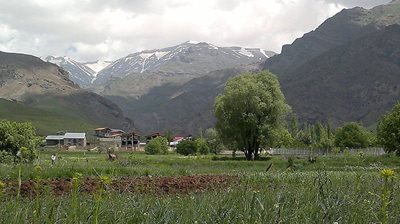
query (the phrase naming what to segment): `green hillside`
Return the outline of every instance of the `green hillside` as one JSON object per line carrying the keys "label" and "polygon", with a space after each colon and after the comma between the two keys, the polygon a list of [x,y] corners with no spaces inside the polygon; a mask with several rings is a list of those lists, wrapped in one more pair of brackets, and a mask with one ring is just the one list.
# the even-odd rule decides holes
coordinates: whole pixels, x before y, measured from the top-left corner
{"label": "green hillside", "polygon": [[57,131],[86,132],[92,130],[96,126],[93,122],[89,121],[80,115],[79,111],[75,111],[70,109],[71,108],[66,108],[55,102],[52,102],[52,104],[42,105],[38,105],[33,107],[29,106],[23,104],[2,99],[0,99],[0,119],[4,119],[16,121],[27,121],[32,123],[35,127],[39,135],[45,135],[57,132]]}

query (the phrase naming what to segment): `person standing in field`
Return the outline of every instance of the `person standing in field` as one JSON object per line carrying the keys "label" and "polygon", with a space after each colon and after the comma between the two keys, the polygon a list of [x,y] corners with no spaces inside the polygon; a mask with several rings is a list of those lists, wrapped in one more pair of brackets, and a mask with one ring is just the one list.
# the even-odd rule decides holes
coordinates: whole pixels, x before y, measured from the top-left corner
{"label": "person standing in field", "polygon": [[53,166],[55,164],[56,156],[57,155],[53,154],[51,156],[51,160]]}

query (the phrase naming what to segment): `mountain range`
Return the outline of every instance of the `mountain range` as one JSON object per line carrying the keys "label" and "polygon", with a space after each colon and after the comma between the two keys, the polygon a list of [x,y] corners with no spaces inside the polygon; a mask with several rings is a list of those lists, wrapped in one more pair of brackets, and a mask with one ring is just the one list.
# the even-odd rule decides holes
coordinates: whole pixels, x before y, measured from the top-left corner
{"label": "mountain range", "polygon": [[[8,99],[7,103],[17,102],[26,105],[41,105],[34,99],[59,99],[57,93],[62,93],[63,98],[83,93],[91,96],[86,98],[85,104],[95,103],[87,111],[96,111],[98,107],[111,109],[111,114],[119,116],[102,123],[130,123],[126,116],[135,122],[135,128],[143,132],[162,131],[169,129],[178,134],[196,134],[199,130],[213,127],[215,120],[213,113],[214,98],[220,93],[229,79],[241,73],[267,69],[277,75],[288,103],[303,122],[325,121],[337,126],[349,121],[358,121],[367,126],[373,127],[384,112],[389,110],[400,97],[399,85],[400,79],[400,1],[393,2],[370,9],[359,8],[345,9],[327,20],[314,30],[297,39],[291,44],[283,46],[281,53],[277,54],[257,48],[229,47],[220,47],[209,43],[190,41],[171,47],[161,49],[147,50],[130,54],[113,62],[102,62],[82,63],[66,57],[47,57],[42,59],[59,65],[62,69],[56,66],[38,71],[31,71],[33,77],[39,73],[43,82],[32,84],[33,80],[20,77],[18,72],[8,76],[2,75],[10,73],[8,65],[4,65],[0,84],[11,88],[0,90],[0,98]],[[105,109],[101,116],[94,116],[90,122],[98,124],[109,111]],[[82,100],[75,98],[64,105],[73,105]],[[14,85],[21,89],[22,93],[10,91]],[[46,78],[48,73],[53,74],[52,78]]]}

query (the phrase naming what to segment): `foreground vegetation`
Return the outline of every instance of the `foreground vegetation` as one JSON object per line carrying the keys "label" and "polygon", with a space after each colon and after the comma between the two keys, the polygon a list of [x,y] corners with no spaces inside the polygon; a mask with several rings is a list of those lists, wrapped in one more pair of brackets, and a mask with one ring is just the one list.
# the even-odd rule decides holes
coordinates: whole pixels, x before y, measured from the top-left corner
{"label": "foreground vegetation", "polygon": [[[227,156],[196,156],[186,157],[175,154],[160,156],[147,155],[143,153],[119,153],[118,161],[110,162],[106,160],[106,155],[95,152],[57,152],[58,158],[55,166],[50,165],[50,156],[53,151],[41,151],[38,160],[33,164],[11,165],[2,164],[0,178],[3,183],[17,181],[21,169],[21,180],[35,180],[71,178],[72,189],[63,196],[54,196],[49,189],[45,190],[40,197],[26,197],[10,194],[5,190],[0,199],[1,223],[52,223],[56,222],[67,223],[87,222],[100,223],[317,223],[399,223],[400,197],[398,193],[400,186],[398,157],[347,155],[328,157],[318,157],[316,163],[309,163],[307,158],[293,158],[293,165],[289,163],[287,158],[277,156],[259,161],[246,161],[244,157],[233,159]],[[187,193],[133,192],[119,192],[111,190],[111,184],[121,178],[144,176],[151,179],[155,176],[184,176],[201,174],[215,174],[237,176],[240,182],[221,188],[195,191]],[[86,176],[99,177],[98,191],[92,193],[81,192],[82,181]],[[393,170],[394,173],[382,173],[382,170]],[[274,164],[267,172],[269,164]]]}
{"label": "foreground vegetation", "polygon": [[[288,157],[275,156],[271,157],[263,156],[260,161],[246,161],[243,156],[238,156],[234,159],[230,155],[182,156],[174,153],[166,155],[147,155],[142,152],[116,152],[118,159],[113,162],[108,161],[106,153],[79,151],[75,152],[47,150],[39,150],[39,158],[32,164],[0,164],[0,180],[16,180],[18,177],[19,167],[21,167],[21,179],[33,179],[40,174],[40,178],[72,178],[75,173],[80,173],[84,176],[95,176],[106,175],[111,177],[142,176],[148,175],[157,176],[175,176],[209,174],[223,174],[236,175],[241,173],[248,175],[254,172],[264,172],[272,164],[269,172],[281,172],[286,171],[289,165],[288,161]],[[343,171],[347,172],[361,170],[365,172],[379,172],[380,169],[389,168],[399,170],[400,157],[352,155],[343,154],[336,156],[318,157],[316,163],[310,163],[307,157],[290,157],[293,161],[293,165],[291,169],[297,172],[314,171],[320,169],[327,171]],[[52,167],[50,158],[53,153],[57,153],[57,159],[56,164]]]}

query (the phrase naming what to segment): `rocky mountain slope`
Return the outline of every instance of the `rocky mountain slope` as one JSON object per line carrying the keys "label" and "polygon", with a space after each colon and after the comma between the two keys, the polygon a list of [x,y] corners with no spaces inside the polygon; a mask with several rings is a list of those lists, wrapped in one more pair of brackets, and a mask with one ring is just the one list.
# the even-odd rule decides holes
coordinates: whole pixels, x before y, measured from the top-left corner
{"label": "rocky mountain slope", "polygon": [[[17,102],[25,106],[46,111],[51,111],[62,117],[69,114],[75,114],[75,119],[81,124],[102,125],[106,125],[123,128],[132,128],[132,121],[124,117],[122,112],[117,105],[106,99],[94,93],[83,90],[69,79],[69,74],[59,67],[51,63],[47,63],[36,57],[28,55],[0,52],[0,98],[8,100],[11,102]],[[23,113],[26,111],[10,111],[10,113]],[[43,118],[37,117],[32,117],[32,120],[38,120]],[[57,125],[62,129],[62,125],[54,124]],[[7,115],[7,112],[2,113]]]}
{"label": "rocky mountain slope", "polygon": [[400,24],[400,5],[399,1],[394,1],[385,5],[381,5],[371,9],[365,9],[358,7],[350,9],[345,9],[334,16],[328,19],[315,30],[306,34],[302,37],[297,39],[290,45],[284,45],[280,54],[269,59],[265,63],[263,67],[281,76],[290,75],[295,75],[297,68],[303,64],[323,53],[329,50],[376,31],[389,25]]}
{"label": "rocky mountain slope", "polygon": [[[397,38],[394,31],[398,28],[392,27],[387,31],[388,26],[395,24],[400,24],[400,1],[392,1],[391,3],[370,9],[356,8],[343,10],[333,17],[328,19],[315,30],[294,41],[291,45],[284,46],[281,54],[266,60],[263,67],[278,75],[285,95],[288,101],[303,121],[328,120],[337,125],[347,121],[360,121],[369,126],[374,124],[382,113],[390,109],[394,102],[395,93],[390,93],[395,87],[388,84],[385,79],[400,83],[391,72],[399,72],[394,64],[388,62],[397,60],[395,55],[388,56],[383,52],[388,52],[388,48],[392,48],[392,43]],[[379,90],[380,85],[387,87],[387,91]],[[382,41],[377,41],[376,36],[382,36]],[[385,33],[393,32],[389,39]]]}
{"label": "rocky mountain slope", "polygon": [[182,85],[172,84],[164,84],[154,88],[142,97],[138,98],[122,96],[105,96],[120,106],[126,114],[130,115],[135,120],[135,127],[144,132],[164,131],[168,129],[172,130],[177,134],[185,135],[192,134],[198,134],[200,129],[204,130],[213,126],[215,121],[213,114],[213,106],[215,97],[222,91],[228,79],[242,73],[256,68],[250,67],[233,68],[214,71],[197,78],[195,78]]}
{"label": "rocky mountain slope", "polygon": [[93,84],[103,84],[112,79],[125,77],[130,74],[137,74],[148,73],[157,74],[165,76],[178,75],[186,75],[197,76],[205,74],[212,71],[228,68],[236,67],[247,64],[261,62],[275,54],[275,53],[257,48],[227,47],[220,47],[204,42],[199,42],[189,41],[179,45],[162,49],[148,50],[131,54],[114,62],[100,72]]}
{"label": "rocky mountain slope", "polygon": [[289,103],[304,120],[312,121],[321,120],[329,121],[337,125],[345,121],[359,121],[368,126],[373,125],[381,115],[390,109],[400,97],[400,25],[392,25],[324,53],[299,67],[291,78],[283,78],[282,87]]}
{"label": "rocky mountain slope", "polygon": [[42,60],[52,63],[57,65],[61,67],[66,71],[69,73],[69,79],[75,83],[82,87],[86,87],[90,85],[92,81],[95,77],[96,72],[89,67],[82,63],[76,61],[68,57],[62,57],[48,56]]}
{"label": "rocky mountain slope", "polygon": [[113,62],[99,60],[91,62],[79,62],[72,59],[66,56],[62,57],[50,56],[46,56],[48,57],[43,58],[44,61],[52,63],[57,65],[63,68],[64,70],[69,72],[69,77],[72,81],[78,85],[83,88],[90,88],[95,80],[98,73]]}

